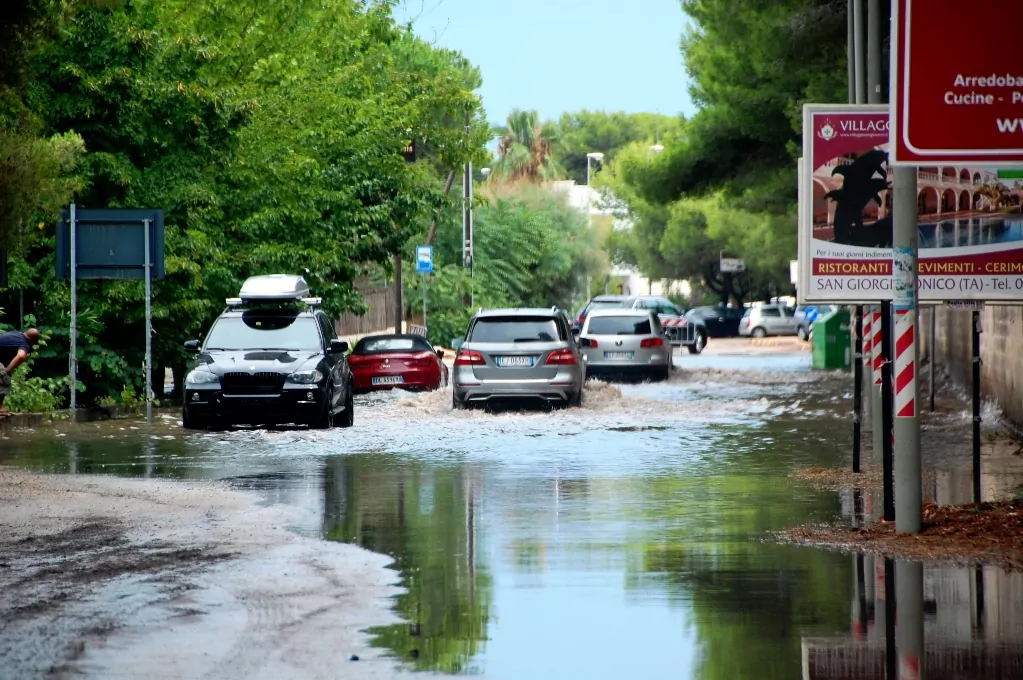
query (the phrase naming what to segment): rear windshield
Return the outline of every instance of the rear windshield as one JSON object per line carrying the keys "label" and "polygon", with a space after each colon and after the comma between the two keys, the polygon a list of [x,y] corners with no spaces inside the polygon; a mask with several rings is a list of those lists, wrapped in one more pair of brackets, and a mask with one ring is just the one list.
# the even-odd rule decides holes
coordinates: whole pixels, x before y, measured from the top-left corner
{"label": "rear windshield", "polygon": [[588,333],[595,335],[648,335],[653,333],[649,316],[610,316],[590,317],[589,322]]}
{"label": "rear windshield", "polygon": [[379,352],[430,352],[434,350],[423,338],[364,338],[357,343],[352,351],[353,354],[373,354]]}
{"label": "rear windshield", "polygon": [[477,320],[471,331],[469,342],[496,343],[552,342],[567,340],[559,331],[559,327],[555,319],[548,317],[485,317]]}

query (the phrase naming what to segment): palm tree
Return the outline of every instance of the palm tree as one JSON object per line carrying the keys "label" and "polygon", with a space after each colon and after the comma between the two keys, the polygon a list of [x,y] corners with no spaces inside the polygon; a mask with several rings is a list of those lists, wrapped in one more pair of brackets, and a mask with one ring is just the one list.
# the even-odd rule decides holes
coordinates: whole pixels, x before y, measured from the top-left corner
{"label": "palm tree", "polygon": [[561,177],[564,173],[553,157],[553,146],[556,140],[556,126],[541,124],[538,111],[526,111],[515,109],[508,115],[506,127],[494,129],[500,136],[498,151],[499,158],[493,169],[494,175],[510,181],[521,179],[535,182],[549,181]]}

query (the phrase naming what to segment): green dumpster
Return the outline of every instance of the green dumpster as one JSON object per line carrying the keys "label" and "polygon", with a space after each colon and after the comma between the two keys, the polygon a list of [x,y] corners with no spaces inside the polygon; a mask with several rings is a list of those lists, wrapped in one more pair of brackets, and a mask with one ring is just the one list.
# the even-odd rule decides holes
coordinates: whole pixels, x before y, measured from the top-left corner
{"label": "green dumpster", "polygon": [[818,317],[812,324],[812,365],[814,369],[835,370],[850,370],[851,364],[850,313],[843,309],[839,309],[826,315]]}

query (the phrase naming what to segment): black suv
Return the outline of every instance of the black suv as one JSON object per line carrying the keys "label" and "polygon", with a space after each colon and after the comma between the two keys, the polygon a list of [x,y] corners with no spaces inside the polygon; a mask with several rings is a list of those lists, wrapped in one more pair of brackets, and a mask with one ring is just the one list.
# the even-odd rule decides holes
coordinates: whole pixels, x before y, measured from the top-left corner
{"label": "black suv", "polygon": [[185,379],[184,391],[183,426],[190,429],[220,428],[235,425],[307,425],[313,428],[351,427],[354,421],[352,375],[345,356],[349,344],[338,339],[332,322],[319,307],[319,299],[306,297],[308,288],[301,277],[273,275],[249,278],[242,287],[242,297],[228,300],[228,307],[214,323],[201,347],[198,340],[186,341],[185,349],[198,355]]}

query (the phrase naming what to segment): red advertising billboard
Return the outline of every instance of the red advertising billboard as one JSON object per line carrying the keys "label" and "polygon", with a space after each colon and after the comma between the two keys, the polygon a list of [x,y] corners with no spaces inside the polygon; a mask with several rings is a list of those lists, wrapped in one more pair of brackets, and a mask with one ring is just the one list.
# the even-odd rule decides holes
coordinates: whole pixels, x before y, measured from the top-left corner
{"label": "red advertising billboard", "polygon": [[[800,191],[799,278],[797,289],[800,302],[844,304],[893,300],[892,196],[889,164],[889,111],[886,105],[810,105],[804,105],[803,154]],[[966,300],[1010,304],[1023,300],[1023,173],[982,165],[956,164],[936,168],[920,167],[917,172],[917,199],[919,258],[917,300],[923,304]]]}
{"label": "red advertising billboard", "polygon": [[1023,61],[1020,57],[1020,13],[1023,3],[1018,0],[894,0],[893,5],[891,163],[930,167],[949,164],[1023,165]]}

